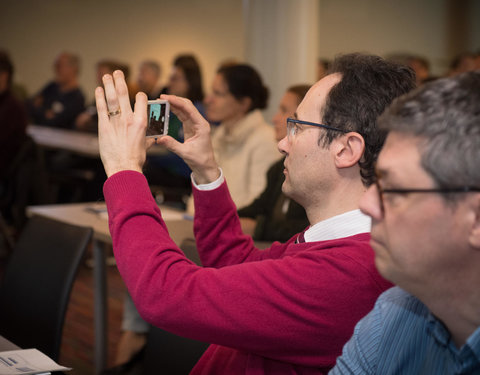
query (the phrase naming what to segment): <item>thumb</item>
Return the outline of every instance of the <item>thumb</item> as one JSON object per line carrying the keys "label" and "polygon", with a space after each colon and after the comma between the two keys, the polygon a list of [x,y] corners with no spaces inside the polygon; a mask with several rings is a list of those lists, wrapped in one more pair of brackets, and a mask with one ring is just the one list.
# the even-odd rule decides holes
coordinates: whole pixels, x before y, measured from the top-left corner
{"label": "thumb", "polygon": [[182,155],[178,152],[181,152],[181,147],[182,143],[178,142],[177,140],[170,136],[166,135],[161,137],[157,139],[157,144],[164,146],[170,151],[173,152],[178,155],[180,156]]}

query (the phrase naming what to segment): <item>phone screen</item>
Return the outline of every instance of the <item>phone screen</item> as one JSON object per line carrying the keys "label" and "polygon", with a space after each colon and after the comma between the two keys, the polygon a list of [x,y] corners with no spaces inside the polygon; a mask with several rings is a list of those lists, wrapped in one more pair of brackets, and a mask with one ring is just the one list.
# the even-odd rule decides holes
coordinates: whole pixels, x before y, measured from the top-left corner
{"label": "phone screen", "polygon": [[154,136],[159,136],[168,134],[169,104],[166,100],[157,100],[155,101],[149,101],[147,107],[148,120],[147,133],[146,135],[151,137]]}

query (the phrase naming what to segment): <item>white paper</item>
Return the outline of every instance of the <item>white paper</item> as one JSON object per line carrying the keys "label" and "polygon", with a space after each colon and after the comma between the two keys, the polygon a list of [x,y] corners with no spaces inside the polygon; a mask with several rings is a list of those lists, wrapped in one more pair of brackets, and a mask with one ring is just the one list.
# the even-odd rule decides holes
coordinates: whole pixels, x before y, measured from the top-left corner
{"label": "white paper", "polygon": [[[185,219],[192,219],[186,214],[182,211],[175,209],[170,208],[166,206],[159,206],[164,221],[177,221]],[[103,204],[101,205],[92,205],[87,207],[86,210],[92,212],[97,213],[98,217],[104,220],[108,220],[108,214],[106,206]]]}
{"label": "white paper", "polygon": [[17,350],[0,352],[0,375],[9,375],[22,374],[22,375],[48,373],[54,371],[68,371],[72,368],[67,368],[59,365],[37,349],[27,349],[23,350]]}

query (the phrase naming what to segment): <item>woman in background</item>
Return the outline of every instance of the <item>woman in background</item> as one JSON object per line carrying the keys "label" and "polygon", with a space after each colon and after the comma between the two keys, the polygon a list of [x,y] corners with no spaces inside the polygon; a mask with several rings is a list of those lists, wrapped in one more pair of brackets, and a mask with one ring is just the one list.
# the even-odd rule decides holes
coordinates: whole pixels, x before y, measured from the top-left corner
{"label": "woman in background", "polygon": [[[173,153],[169,152],[161,156],[148,156],[145,169],[145,173],[150,185],[155,185],[154,192],[158,196],[159,191],[162,195],[162,200],[179,206],[184,209],[185,205],[184,201],[191,191],[190,175],[191,171],[182,159]],[[202,83],[202,76],[199,64],[194,55],[188,54],[180,55],[175,58],[167,86],[164,91],[169,94],[175,95],[187,98],[191,101],[201,114],[205,117],[205,111],[203,103],[204,95]],[[178,140],[183,142],[184,138],[182,124],[174,114],[170,113],[169,127],[168,134]]]}
{"label": "woman in background", "polygon": [[[212,141],[216,159],[222,169],[230,190],[231,196],[238,208],[247,205],[258,195],[262,192],[266,185],[266,175],[268,168],[281,157],[276,146],[274,130],[270,125],[266,123],[260,110],[267,108],[268,90],[263,84],[261,77],[253,67],[245,64],[222,66],[218,71],[212,83],[212,93],[205,99],[207,117],[209,121],[221,123],[213,132]],[[193,213],[193,204],[191,199],[188,206],[188,212]]]}

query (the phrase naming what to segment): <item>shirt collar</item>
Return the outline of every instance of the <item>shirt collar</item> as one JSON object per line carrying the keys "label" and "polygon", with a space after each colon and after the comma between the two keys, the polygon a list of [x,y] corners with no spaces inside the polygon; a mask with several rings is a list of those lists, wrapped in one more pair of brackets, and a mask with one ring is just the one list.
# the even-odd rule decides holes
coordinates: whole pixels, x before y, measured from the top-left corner
{"label": "shirt collar", "polygon": [[306,230],[304,234],[305,238],[305,242],[323,241],[337,239],[351,236],[362,233],[369,233],[371,230],[371,218],[363,213],[358,209],[356,210],[350,211],[324,220],[312,226]]}

